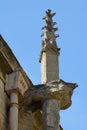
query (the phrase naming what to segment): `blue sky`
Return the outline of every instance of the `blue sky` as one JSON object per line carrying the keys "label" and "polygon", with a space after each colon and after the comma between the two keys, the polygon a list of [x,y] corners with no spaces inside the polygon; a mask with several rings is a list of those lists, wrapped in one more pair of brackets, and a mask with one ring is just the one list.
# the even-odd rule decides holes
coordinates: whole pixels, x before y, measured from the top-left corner
{"label": "blue sky", "polygon": [[59,56],[60,74],[60,78],[61,78],[65,81],[78,83],[79,87],[74,91],[72,98],[72,105],[69,109],[61,111],[60,113],[61,119],[61,124],[64,129],[65,130],[78,130],[87,129],[87,124],[86,126],[87,118],[86,112],[87,110],[87,100],[86,102],[87,96],[87,86],[86,88],[87,74],[87,1],[85,0],[64,0],[66,1],[60,0],[37,0],[39,1],[33,0],[32,1],[26,0],[0,0],[0,32],[3,37],[7,42],[9,46],[10,46],[21,65],[24,69],[34,84],[38,84],[42,82],[41,81],[40,76],[41,78],[40,69],[40,65],[39,61],[38,63],[41,46],[41,42],[42,38],[40,36],[42,33],[41,29],[44,24],[45,24],[42,18],[45,14],[45,10],[49,9],[50,8],[53,12],[57,12],[54,18],[54,21],[58,23],[57,26],[60,29],[57,33],[61,36],[57,39],[57,44],[61,49],[60,58]]}

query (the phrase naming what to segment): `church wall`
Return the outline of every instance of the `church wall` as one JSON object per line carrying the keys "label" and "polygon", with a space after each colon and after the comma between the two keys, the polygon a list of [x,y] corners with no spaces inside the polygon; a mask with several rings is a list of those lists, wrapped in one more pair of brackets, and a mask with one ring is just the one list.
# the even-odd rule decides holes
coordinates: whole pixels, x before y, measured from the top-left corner
{"label": "church wall", "polygon": [[33,119],[32,112],[30,111],[25,112],[27,111],[25,110],[21,110],[23,111],[19,111],[19,122],[18,120],[19,123],[18,124],[19,130],[33,130]]}
{"label": "church wall", "polygon": [[7,108],[8,104],[8,102],[7,104],[8,100],[7,96],[4,90],[4,84],[2,80],[0,78],[0,130],[7,130],[8,126],[7,127],[8,123],[8,113],[7,115],[8,107]]}

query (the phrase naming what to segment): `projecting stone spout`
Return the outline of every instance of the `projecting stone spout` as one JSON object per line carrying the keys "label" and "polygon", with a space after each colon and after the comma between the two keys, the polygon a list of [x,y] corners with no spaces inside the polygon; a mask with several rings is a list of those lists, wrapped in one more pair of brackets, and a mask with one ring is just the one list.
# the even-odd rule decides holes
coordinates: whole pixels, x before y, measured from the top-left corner
{"label": "projecting stone spout", "polygon": [[65,82],[62,80],[54,80],[56,81],[52,81],[46,84],[47,87],[49,87],[50,93],[50,94],[52,97],[53,98],[59,101],[60,103],[60,109],[67,109],[69,106],[70,108],[71,102],[72,104],[71,97],[73,93],[73,91],[78,85],[75,83],[71,83]]}
{"label": "projecting stone spout", "polygon": [[[62,80],[56,80],[49,82],[45,84],[35,85],[35,87],[31,88],[27,91],[26,95],[27,99],[29,94],[29,97],[32,97],[33,101],[37,102],[37,104],[40,103],[39,104],[46,100],[48,97],[48,99],[52,98],[58,100],[60,103],[60,109],[68,109],[66,108],[70,107],[72,100],[71,102],[71,97],[73,93],[73,91],[78,85],[75,83],[71,83],[65,82]],[[36,109],[34,110],[38,109],[41,109],[41,106],[39,105],[36,105]],[[40,100],[42,102],[39,102]]]}

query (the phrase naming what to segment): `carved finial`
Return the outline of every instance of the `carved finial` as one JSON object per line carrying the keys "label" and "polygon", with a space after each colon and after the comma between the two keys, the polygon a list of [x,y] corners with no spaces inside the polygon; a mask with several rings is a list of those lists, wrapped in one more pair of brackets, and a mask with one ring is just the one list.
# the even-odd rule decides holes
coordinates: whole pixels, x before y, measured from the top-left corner
{"label": "carved finial", "polygon": [[[48,17],[52,18],[56,13],[51,13],[51,10],[49,8],[46,12],[46,16],[44,17],[43,18],[43,19],[47,19]],[[49,20],[50,20],[50,19],[49,18]]]}
{"label": "carved finial", "polygon": [[[50,45],[55,44],[56,46],[56,38],[60,36],[54,33],[58,30],[58,28],[54,28],[54,26],[58,23],[54,22],[53,23],[52,17],[57,13],[52,13],[50,9],[49,8],[46,12],[46,16],[42,18],[45,20],[46,24],[46,25],[42,27],[42,30],[44,30],[44,32],[41,36],[45,37],[44,38],[45,43],[47,44],[52,44]],[[47,43],[46,42],[47,40]],[[45,46],[46,46],[46,45],[45,44]]]}

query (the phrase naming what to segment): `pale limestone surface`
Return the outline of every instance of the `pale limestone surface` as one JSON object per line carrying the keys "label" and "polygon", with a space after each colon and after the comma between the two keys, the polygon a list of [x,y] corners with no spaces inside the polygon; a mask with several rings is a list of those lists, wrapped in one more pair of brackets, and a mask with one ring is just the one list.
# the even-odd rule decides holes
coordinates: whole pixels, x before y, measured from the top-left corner
{"label": "pale limestone surface", "polygon": [[4,91],[4,84],[0,78],[0,130],[7,130],[8,114],[7,111],[8,113],[8,100],[6,95]]}
{"label": "pale limestone surface", "polygon": [[[43,36],[44,40],[42,42],[42,48],[40,57],[41,67],[41,78],[42,84],[47,84],[44,86],[46,87],[40,90],[42,91],[39,91],[43,94],[38,95],[39,93],[36,95],[40,98],[42,96],[43,103],[44,102],[42,106],[43,110],[42,109],[43,117],[43,130],[60,130],[59,125],[59,117],[60,103],[59,104],[61,97],[62,96],[58,96],[60,97],[60,99],[53,95],[59,95],[58,92],[59,94],[60,88],[58,91],[58,87],[54,87],[57,85],[50,84],[49,82],[54,81],[59,79],[59,66],[58,62],[59,48],[57,48],[56,39],[58,35],[55,34],[55,31],[58,29],[53,26],[56,25],[56,22],[53,22],[52,18],[55,14],[54,12],[53,14],[49,8],[46,12],[46,16],[42,19],[45,19],[46,25],[41,29],[44,29],[44,32],[42,36]],[[49,84],[47,85],[48,82]]]}
{"label": "pale limestone surface", "polygon": [[53,26],[57,24],[56,23],[55,21],[54,23],[52,18],[55,14],[54,12],[53,14],[49,8],[46,12],[46,16],[43,19],[45,20],[46,24],[43,28],[42,26],[42,30],[44,30],[44,32],[42,36],[43,36],[44,40],[42,42],[42,48],[40,56],[40,60],[39,60],[41,63],[41,82],[45,84],[46,83],[54,80],[58,80],[59,78],[59,66],[58,62],[59,50],[61,50],[57,47],[56,38],[60,35],[55,34],[55,30],[56,32],[57,30],[58,29]]}
{"label": "pale limestone surface", "polygon": [[59,75],[58,61],[58,54],[56,53],[52,50],[51,51],[47,50],[45,53],[44,51],[42,55],[41,66],[41,79],[42,83],[44,83],[49,82],[53,80],[57,80],[59,77],[58,73]]}
{"label": "pale limestone surface", "polygon": [[16,93],[11,93],[10,96],[10,104],[9,117],[9,129],[12,130],[18,130],[18,94]]}

